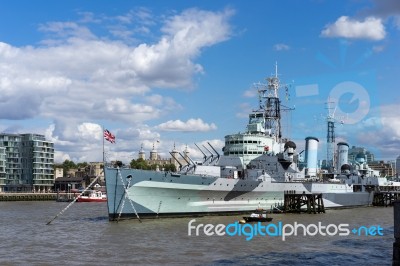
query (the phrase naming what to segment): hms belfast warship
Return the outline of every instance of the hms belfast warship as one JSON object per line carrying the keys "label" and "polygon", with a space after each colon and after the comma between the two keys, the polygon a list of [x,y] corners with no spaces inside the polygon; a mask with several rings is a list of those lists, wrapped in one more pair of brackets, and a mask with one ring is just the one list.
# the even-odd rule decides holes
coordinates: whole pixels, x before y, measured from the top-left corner
{"label": "hms belfast warship", "polygon": [[[279,80],[276,67],[275,74],[266,79],[266,83],[257,83],[256,88],[259,95],[259,108],[250,113],[246,132],[226,136],[222,156],[210,145],[212,152],[204,146],[212,156],[208,156],[196,145],[204,154],[204,161],[196,164],[190,158],[186,159],[187,165],[183,165],[178,172],[131,169],[118,166],[106,165],[104,169],[106,184],[109,219],[114,220],[129,218],[144,218],[188,216],[248,212],[260,207],[267,209],[283,204],[285,190],[297,193],[322,193],[325,208],[338,207],[367,206],[372,203],[373,191],[369,188],[378,185],[380,179],[366,174],[362,178],[350,170],[345,152],[341,150],[339,159],[341,172],[332,179],[317,179],[317,159],[318,139],[314,137],[306,137],[305,164],[300,164],[295,142],[281,137],[281,102],[278,92],[285,87]],[[170,154],[175,158],[177,151]]]}

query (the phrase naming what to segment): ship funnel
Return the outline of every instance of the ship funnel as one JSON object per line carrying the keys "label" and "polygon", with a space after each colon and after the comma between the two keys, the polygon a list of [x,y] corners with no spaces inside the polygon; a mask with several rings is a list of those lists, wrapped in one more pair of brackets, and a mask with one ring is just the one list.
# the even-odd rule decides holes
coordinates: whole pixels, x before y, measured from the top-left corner
{"label": "ship funnel", "polygon": [[341,169],[342,166],[346,164],[348,164],[348,154],[349,146],[347,143],[343,142],[339,142],[337,145],[337,150],[338,154],[337,161],[337,169]]}
{"label": "ship funnel", "polygon": [[318,144],[319,140],[315,137],[307,137],[306,139],[305,158],[307,166],[306,175],[315,177],[317,173],[317,162]]}

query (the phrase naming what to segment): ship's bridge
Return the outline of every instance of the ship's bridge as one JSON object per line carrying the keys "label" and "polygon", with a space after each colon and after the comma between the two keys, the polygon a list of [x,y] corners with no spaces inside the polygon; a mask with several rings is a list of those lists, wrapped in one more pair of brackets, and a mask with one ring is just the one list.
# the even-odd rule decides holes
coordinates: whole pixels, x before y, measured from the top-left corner
{"label": "ship's bridge", "polygon": [[225,156],[230,156],[243,157],[243,162],[245,166],[253,159],[263,154],[267,153],[271,153],[275,150],[274,147],[275,143],[274,139],[270,137],[263,134],[238,133],[233,135],[227,135],[225,138],[225,146],[223,150]]}
{"label": "ship's bridge", "polygon": [[253,113],[249,115],[249,122],[247,126],[248,133],[255,134],[260,133],[264,133],[266,132],[265,127],[265,121],[264,114],[262,113]]}

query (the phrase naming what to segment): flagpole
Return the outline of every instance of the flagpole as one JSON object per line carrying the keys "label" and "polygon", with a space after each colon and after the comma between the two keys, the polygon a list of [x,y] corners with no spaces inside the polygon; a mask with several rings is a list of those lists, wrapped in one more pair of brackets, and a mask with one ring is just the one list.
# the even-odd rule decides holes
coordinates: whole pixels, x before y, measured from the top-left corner
{"label": "flagpole", "polygon": [[105,157],[104,142],[104,126],[102,126],[102,141],[103,155],[103,167],[105,167]]}

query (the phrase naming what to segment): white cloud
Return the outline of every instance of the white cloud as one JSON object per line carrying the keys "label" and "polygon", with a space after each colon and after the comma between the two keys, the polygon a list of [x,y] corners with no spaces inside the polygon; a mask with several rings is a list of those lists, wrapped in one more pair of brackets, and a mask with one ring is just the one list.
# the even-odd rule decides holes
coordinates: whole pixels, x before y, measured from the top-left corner
{"label": "white cloud", "polygon": [[390,132],[391,138],[394,139],[398,140],[400,145],[400,120],[398,119],[400,116],[400,111],[398,106],[396,105],[388,105],[386,106],[382,106],[381,110],[382,114],[382,125],[386,131]]}
{"label": "white cloud", "polygon": [[[90,111],[104,102],[108,109],[118,112],[136,111],[135,106],[144,107],[133,95],[144,95],[150,92],[152,87],[165,88],[191,88],[193,75],[202,72],[202,67],[193,61],[200,53],[201,49],[225,40],[230,37],[230,29],[227,21],[231,15],[231,11],[216,13],[192,9],[167,19],[162,29],[164,35],[160,37],[158,42],[151,44],[143,43],[137,46],[130,46],[122,42],[108,40],[95,35],[86,27],[81,26],[74,22],[52,22],[41,25],[40,30],[56,34],[46,41],[47,45],[40,47],[27,46],[19,48],[0,42],[0,100],[9,111],[1,113],[3,119],[20,119],[43,115],[47,117],[56,117],[71,116],[71,109],[75,115],[78,110],[86,119],[110,116],[99,108],[94,112]],[[163,112],[161,104],[158,108],[145,106],[145,112],[154,111],[151,115],[144,116],[143,119],[151,119]],[[16,106],[18,102],[26,102],[25,108],[15,109],[8,109],[12,105]],[[149,15],[142,11],[139,15],[144,19]],[[173,100],[169,99],[169,108],[173,107]],[[32,103],[28,103],[29,97],[33,99]],[[118,108],[114,104],[124,104]],[[127,116],[122,116],[121,120],[126,120]],[[131,101],[132,107],[127,108]],[[134,115],[130,121],[134,121]],[[119,99],[129,99],[124,101]]]}
{"label": "white cloud", "polygon": [[78,133],[80,138],[84,140],[92,139],[99,140],[102,138],[102,129],[100,125],[92,123],[88,123],[86,122],[79,125],[77,133]]}
{"label": "white cloud", "polygon": [[216,13],[194,9],[189,9],[178,15],[172,17],[167,20],[162,30],[164,34],[157,44],[147,44],[143,43],[136,47],[126,60],[123,63],[134,69],[136,74],[145,82],[148,82],[151,86],[164,87],[191,87],[191,75],[204,72],[202,66],[193,62],[192,59],[196,58],[200,53],[201,49],[215,44],[224,41],[230,37],[230,29],[227,21],[232,15],[234,11],[228,10],[220,13]]}
{"label": "white cloud", "polygon": [[184,122],[180,120],[171,120],[161,124],[156,127],[159,129],[165,131],[182,131],[186,132],[205,131],[216,130],[217,128],[215,124],[214,123],[208,124],[204,122],[200,118],[196,119],[191,118],[185,122]]}
{"label": "white cloud", "polygon": [[[55,159],[56,162],[62,162],[66,159],[76,161],[102,161],[102,156],[103,134],[101,125],[95,123],[85,122],[73,127],[65,127],[61,130],[63,134],[63,138],[61,139],[54,125],[50,125],[45,131],[45,138],[55,143],[56,148]],[[108,160],[113,159],[123,160],[124,162],[128,162],[132,159],[135,159],[141,145],[146,149],[150,149],[156,140],[161,138],[160,134],[149,127],[145,125],[139,125],[135,127],[125,128],[108,128],[116,137],[115,145],[104,141],[104,147],[106,154]],[[171,147],[165,147],[167,150]]]}
{"label": "white cloud", "polygon": [[283,43],[279,43],[274,45],[274,50],[279,51],[283,51],[288,50],[290,49],[289,45]]}
{"label": "white cloud", "polygon": [[253,87],[253,89],[249,89],[244,92],[243,95],[244,97],[248,98],[252,98],[257,96],[258,94],[257,89],[256,91]]}
{"label": "white cloud", "polygon": [[328,24],[321,32],[321,36],[326,37],[340,37],[354,39],[359,39],[380,40],[384,39],[386,34],[382,19],[373,17],[368,17],[361,21],[350,18],[346,16],[341,16],[343,17],[338,18],[336,22],[332,24]]}
{"label": "white cloud", "polygon": [[[81,13],[82,17],[79,21],[57,22],[43,22],[38,28],[46,36],[36,45],[18,47],[0,41],[0,119],[9,120],[33,120],[39,118],[53,124],[45,132],[55,143],[59,158],[99,158],[99,135],[93,134],[99,127],[98,120],[103,123],[128,124],[142,129],[144,121],[156,119],[169,112],[183,109],[173,98],[153,93],[153,88],[192,90],[194,76],[203,72],[203,67],[195,61],[200,56],[203,49],[229,39],[231,35],[231,29],[228,21],[235,11],[228,9],[218,12],[213,12],[196,9],[191,9],[169,16],[158,18],[145,9],[139,9],[115,18],[102,16],[98,17],[91,13]],[[119,29],[148,34],[143,39],[133,44],[125,39],[133,36],[126,32],[122,32],[123,37],[116,39],[112,32],[116,22],[127,27]],[[213,130],[217,126],[193,119],[182,123],[186,125],[192,123],[195,129],[202,131]],[[119,139],[129,144],[131,149],[139,145],[137,140]],[[101,31],[90,27],[101,27],[106,31]],[[94,33],[108,31],[102,36]],[[146,133],[153,138],[157,133]],[[155,36],[156,32],[161,32],[161,36]],[[124,148],[117,143],[114,147]],[[121,135],[125,129],[118,129]]]}
{"label": "white cloud", "polygon": [[363,146],[369,149],[374,149],[380,154],[376,154],[378,159],[385,160],[394,160],[400,153],[400,123],[398,119],[400,116],[400,110],[397,105],[384,105],[371,111],[369,117],[358,123],[353,127],[346,129],[349,137],[356,139],[352,140],[359,146]]}
{"label": "white cloud", "polygon": [[236,112],[236,117],[241,118],[247,118],[249,117],[249,113],[251,113],[253,109],[254,105],[252,105],[248,103],[242,103],[239,106],[237,114]]}

